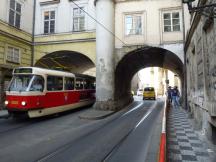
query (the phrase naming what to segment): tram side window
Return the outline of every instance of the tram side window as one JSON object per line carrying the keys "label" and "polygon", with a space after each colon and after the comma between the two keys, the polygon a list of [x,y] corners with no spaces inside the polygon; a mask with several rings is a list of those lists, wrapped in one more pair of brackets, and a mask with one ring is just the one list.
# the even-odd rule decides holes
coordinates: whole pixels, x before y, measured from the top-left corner
{"label": "tram side window", "polygon": [[84,89],[91,89],[91,81],[87,79],[85,79],[84,84]]}
{"label": "tram side window", "polygon": [[42,92],[44,88],[44,80],[42,76],[34,76],[32,84],[30,88],[30,91],[41,91]]}
{"label": "tram side window", "polygon": [[83,79],[81,78],[76,78],[76,89],[79,89],[77,90],[82,89],[83,89]]}
{"label": "tram side window", "polygon": [[88,85],[87,80],[83,80],[83,85],[84,89],[88,89]]}
{"label": "tram side window", "polygon": [[74,88],[74,78],[71,78],[65,77],[65,81],[64,86],[65,86],[65,90],[73,90]]}
{"label": "tram side window", "polygon": [[96,89],[96,83],[97,82],[93,81],[91,83],[91,89]]}
{"label": "tram side window", "polygon": [[63,90],[63,78],[62,77],[54,76],[48,76],[47,79],[47,90],[50,91],[56,91]]}

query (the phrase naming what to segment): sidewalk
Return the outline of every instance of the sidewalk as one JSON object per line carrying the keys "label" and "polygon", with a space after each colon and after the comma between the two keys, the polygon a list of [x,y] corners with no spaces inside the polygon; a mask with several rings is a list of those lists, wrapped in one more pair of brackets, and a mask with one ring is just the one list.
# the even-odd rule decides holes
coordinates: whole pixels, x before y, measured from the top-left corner
{"label": "sidewalk", "polygon": [[215,153],[213,152],[211,153],[207,151],[210,150],[203,140],[202,142],[196,133],[193,129],[192,125],[189,119],[188,120],[188,115],[186,111],[181,108],[177,109],[170,107],[170,110],[168,111],[167,118],[167,161],[170,162],[213,162],[212,158],[211,157],[212,153],[214,155]]}

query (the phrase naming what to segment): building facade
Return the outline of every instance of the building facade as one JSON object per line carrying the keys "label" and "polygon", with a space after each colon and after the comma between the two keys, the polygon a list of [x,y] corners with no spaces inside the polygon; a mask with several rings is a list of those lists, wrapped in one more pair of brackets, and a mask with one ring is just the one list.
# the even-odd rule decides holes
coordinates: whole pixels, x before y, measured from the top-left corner
{"label": "building facade", "polygon": [[[169,0],[163,1],[153,0],[149,1],[143,0],[139,1],[127,0],[116,0],[115,9],[115,49],[123,49],[132,46],[150,46],[163,48],[173,52],[175,54],[184,62],[184,52],[183,48],[184,36],[184,26],[183,11],[182,0]],[[157,86],[158,95],[162,95],[165,93],[167,84],[164,83],[165,77],[165,70],[157,67],[156,72],[158,78],[152,80],[156,80],[160,83]],[[177,78],[177,82],[172,85],[180,85]],[[170,78],[174,78],[174,75]]]}
{"label": "building facade", "polygon": [[[1,81],[1,93],[8,83],[7,75],[11,73],[11,69],[17,66],[26,66],[33,65],[48,68],[56,68],[54,67],[77,69],[79,65],[73,66],[73,58],[76,62],[80,62],[83,67],[85,63],[80,58],[85,57],[91,68],[90,73],[81,69],[80,72],[95,74],[96,56],[96,25],[101,26],[106,25],[100,22],[99,14],[96,17],[97,9],[96,11],[97,1],[93,0],[79,0],[75,1],[69,0],[2,0],[0,7],[0,29],[1,33],[0,38],[1,51],[0,55],[1,75],[5,77]],[[178,56],[183,61],[183,24],[181,0],[155,0],[149,1],[143,0],[139,1],[129,0],[115,0],[115,4],[113,10],[116,13],[111,17],[114,23],[114,30],[109,32],[114,38],[114,45],[115,51],[130,47],[147,45],[154,47],[158,47],[169,50]],[[35,10],[35,20],[33,16],[34,2],[36,3]],[[115,60],[118,60],[118,54],[115,54]],[[101,19],[107,19],[102,16]],[[103,43],[100,48],[103,48]],[[33,23],[35,29],[33,30]],[[7,72],[9,69],[10,73]]]}
{"label": "building facade", "polygon": [[[190,15],[189,20],[191,25],[186,30],[187,37],[185,45],[186,58],[187,76],[187,88],[188,104],[188,108],[195,120],[195,127],[203,131],[209,138],[215,142],[216,132],[216,51],[216,21],[214,18],[200,14],[194,13]],[[193,6],[209,4],[216,3],[216,0],[200,0],[194,2]],[[186,7],[185,12],[188,12]],[[211,11],[210,9],[207,10]]]}
{"label": "building facade", "polygon": [[165,0],[167,1],[159,0],[153,0],[149,1],[143,0],[139,1],[127,0],[116,0],[115,11],[115,34],[117,38],[115,40],[115,48],[122,48],[127,45],[144,45],[155,46],[163,48],[171,51],[177,55],[184,63],[183,50],[183,28],[182,5],[182,0]]}
{"label": "building facade", "polygon": [[33,0],[2,0],[0,3],[0,107],[4,106],[3,105],[4,97],[4,90],[6,89],[10,79],[11,79],[11,73],[13,68],[17,66],[31,66],[32,43],[32,33],[33,11]]}
{"label": "building facade", "polygon": [[[78,53],[87,57],[95,64],[96,57],[95,52],[95,24],[96,24],[94,0],[81,0],[77,1],[67,0],[36,0],[36,8],[35,31],[35,56],[34,63],[38,66],[48,68],[52,68],[52,66],[58,66],[63,67],[67,66],[61,60],[55,59],[48,65],[41,60],[40,59],[47,55],[54,53],[60,57],[63,56],[60,54],[68,55],[68,59],[73,57],[73,53]],[[49,62],[52,59],[50,56]],[[65,62],[68,60],[64,60]]]}

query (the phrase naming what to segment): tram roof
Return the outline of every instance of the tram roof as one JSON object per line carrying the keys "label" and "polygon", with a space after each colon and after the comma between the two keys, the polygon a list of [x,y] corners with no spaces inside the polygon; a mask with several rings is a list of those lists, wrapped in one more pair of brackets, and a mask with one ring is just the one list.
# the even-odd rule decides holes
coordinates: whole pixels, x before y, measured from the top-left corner
{"label": "tram roof", "polygon": [[[36,67],[17,67],[19,68],[15,68],[13,71],[13,74],[40,74],[45,75],[50,74],[48,75],[62,76],[66,76],[75,77],[75,75],[73,73],[60,71],[56,70],[47,69]],[[17,69],[21,70],[17,72],[14,71]],[[29,69],[31,72],[24,71],[26,70]],[[22,70],[23,68],[23,72]]]}

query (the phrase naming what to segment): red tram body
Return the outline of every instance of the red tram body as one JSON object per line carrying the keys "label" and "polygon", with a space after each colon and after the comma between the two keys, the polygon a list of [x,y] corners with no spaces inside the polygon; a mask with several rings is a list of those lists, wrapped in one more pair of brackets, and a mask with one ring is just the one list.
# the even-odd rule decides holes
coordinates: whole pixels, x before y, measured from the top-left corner
{"label": "red tram body", "polygon": [[23,113],[21,112],[27,113],[30,118],[44,116],[56,113],[65,111],[76,108],[93,104],[95,101],[95,77],[80,74],[76,74],[54,70],[50,70],[34,67],[21,67],[13,70],[13,77],[6,93],[6,98],[5,105],[9,113],[12,114]]}

